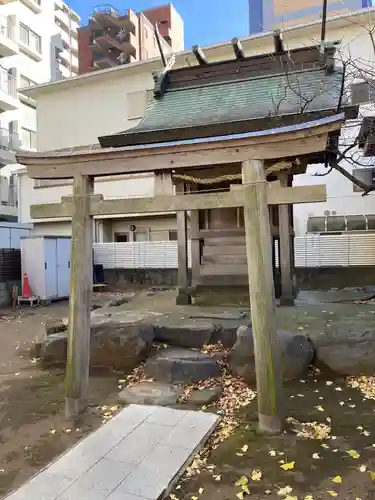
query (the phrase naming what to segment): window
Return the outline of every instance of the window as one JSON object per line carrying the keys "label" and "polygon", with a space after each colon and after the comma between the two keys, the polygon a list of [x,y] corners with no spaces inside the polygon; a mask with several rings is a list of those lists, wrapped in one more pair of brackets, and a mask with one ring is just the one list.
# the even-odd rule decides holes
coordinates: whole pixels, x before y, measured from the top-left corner
{"label": "window", "polygon": [[177,241],[177,230],[170,230],[169,233],[169,241]]}
{"label": "window", "polygon": [[128,233],[115,233],[114,236],[114,241],[117,242],[129,242],[129,237]]}
{"label": "window", "polygon": [[38,84],[24,75],[20,75],[20,88],[23,88],[31,86]]}
{"label": "window", "polygon": [[21,140],[22,148],[29,149],[37,149],[37,135],[35,131],[30,130],[26,128],[21,128]]}
{"label": "window", "polygon": [[24,44],[31,48],[31,49],[40,54],[41,52],[41,37],[25,25],[21,23],[20,24],[20,41]]}
{"label": "window", "polygon": [[135,242],[148,241],[148,232],[146,231],[135,231],[133,234],[133,239]]}

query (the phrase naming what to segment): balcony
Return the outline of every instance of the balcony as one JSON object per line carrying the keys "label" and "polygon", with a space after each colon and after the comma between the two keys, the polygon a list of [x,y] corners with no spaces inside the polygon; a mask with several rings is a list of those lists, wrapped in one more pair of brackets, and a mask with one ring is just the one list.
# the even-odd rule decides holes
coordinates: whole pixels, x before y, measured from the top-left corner
{"label": "balcony", "polygon": [[41,1],[43,0],[21,0],[24,5],[25,5],[31,10],[35,13],[37,14],[42,12]]}
{"label": "balcony", "polygon": [[93,41],[93,44],[98,46],[104,50],[116,49],[126,54],[135,55],[137,50],[137,37],[130,32],[126,33],[121,32],[114,36],[111,34],[95,37]]}
{"label": "balcony", "polygon": [[15,221],[17,220],[18,213],[18,209],[17,190],[16,186],[8,177],[4,176],[0,176],[0,216],[2,220]]}
{"label": "balcony", "polygon": [[89,19],[89,24],[93,29],[106,28],[111,28],[115,27],[122,28],[134,32],[138,23],[138,18],[136,14],[131,9],[122,12],[107,4],[103,4],[95,7],[93,12]]}
{"label": "balcony", "polygon": [[11,26],[10,21],[6,18],[0,18],[0,57],[5,57],[12,56],[18,54],[18,46],[15,40],[13,26]]}
{"label": "balcony", "polygon": [[17,82],[15,77],[7,72],[4,68],[0,68],[0,112],[15,110],[19,108],[20,104],[17,93]]}
{"label": "balcony", "polygon": [[3,165],[11,164],[16,162],[15,158],[15,154],[20,148],[21,143],[19,137],[17,133],[11,133],[6,129],[0,127],[0,163]]}

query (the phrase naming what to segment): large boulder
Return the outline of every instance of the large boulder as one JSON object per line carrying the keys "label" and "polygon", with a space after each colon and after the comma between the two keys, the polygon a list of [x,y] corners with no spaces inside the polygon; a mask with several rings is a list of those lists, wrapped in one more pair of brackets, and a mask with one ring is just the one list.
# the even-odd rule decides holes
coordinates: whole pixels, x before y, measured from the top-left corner
{"label": "large boulder", "polygon": [[[298,378],[307,372],[310,364],[314,357],[314,349],[312,343],[306,336],[301,334],[278,330],[277,333],[282,354],[281,359],[283,375],[284,379],[291,379]],[[237,375],[243,377],[247,384],[254,385],[256,380],[254,350],[253,333],[251,327],[245,326],[240,326],[237,331],[237,340],[229,356],[229,365],[232,372]]]}
{"label": "large boulder", "polygon": [[159,382],[170,384],[187,384],[204,380],[220,376],[220,366],[213,357],[191,349],[177,348],[168,348],[164,349],[160,349],[154,356],[150,357],[145,366],[145,373]]}
{"label": "large boulder", "polygon": [[356,330],[341,328],[340,331],[330,330],[327,328],[325,332],[312,338],[316,353],[316,358],[315,363],[318,368],[328,372],[332,375],[343,376],[375,375],[375,330]]}
{"label": "large boulder", "polygon": [[[92,315],[91,322],[90,355],[90,366],[112,368],[118,370],[130,371],[146,358],[150,352],[154,338],[154,331],[153,326],[145,322],[140,315],[124,313],[112,314]],[[48,365],[63,365],[66,360],[68,332],[65,331],[48,335],[41,348],[41,360]]]}
{"label": "large boulder", "polygon": [[115,369],[128,371],[134,368],[147,357],[150,352],[154,338],[154,329],[152,325],[142,323],[142,321],[132,321],[128,319],[126,315],[119,314],[109,318],[93,317],[91,321],[91,365],[96,366],[111,367]]}

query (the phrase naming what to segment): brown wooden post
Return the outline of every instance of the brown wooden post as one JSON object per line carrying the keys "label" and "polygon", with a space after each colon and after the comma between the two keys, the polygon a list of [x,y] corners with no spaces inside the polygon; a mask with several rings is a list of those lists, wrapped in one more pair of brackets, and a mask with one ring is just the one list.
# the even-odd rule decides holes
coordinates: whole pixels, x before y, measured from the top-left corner
{"label": "brown wooden post", "polygon": [[[190,217],[190,228],[191,250],[191,276],[192,274],[191,282],[192,286],[196,286],[199,281],[201,262],[201,245],[199,237],[199,210],[191,210]],[[189,191],[193,193],[198,193],[198,185],[193,183],[190,187]]]}
{"label": "brown wooden post", "polygon": [[[177,211],[177,230],[178,252],[178,294],[176,300],[176,305],[187,305],[191,304],[191,295],[189,290],[188,267],[188,251],[187,228],[187,212],[185,211]],[[183,194],[185,191],[185,184],[181,182],[176,185],[176,194]]]}
{"label": "brown wooden post", "polygon": [[274,433],[280,432],[282,426],[281,415],[282,377],[280,357],[280,348],[276,332],[274,290],[272,265],[271,233],[267,200],[267,188],[263,162],[259,160],[242,162],[242,178],[244,186],[244,215],[245,227],[251,314],[253,331],[257,388],[259,429],[261,432]]}
{"label": "brown wooden post", "polygon": [[[279,262],[281,274],[281,288],[280,305],[285,306],[293,306],[294,304],[293,282],[292,269],[292,263],[291,230],[290,209],[289,205],[279,205],[279,243],[280,247],[279,250],[280,262]],[[288,185],[288,174],[285,172],[279,174],[279,179],[282,186],[286,188]]]}
{"label": "brown wooden post", "polygon": [[76,417],[86,407],[89,378],[90,346],[90,327],[92,284],[92,218],[90,214],[90,196],[93,191],[93,177],[78,175],[74,177],[73,186],[72,244],[71,258],[68,337],[68,346],[66,370],[66,397],[65,411],[66,417],[70,419]]}

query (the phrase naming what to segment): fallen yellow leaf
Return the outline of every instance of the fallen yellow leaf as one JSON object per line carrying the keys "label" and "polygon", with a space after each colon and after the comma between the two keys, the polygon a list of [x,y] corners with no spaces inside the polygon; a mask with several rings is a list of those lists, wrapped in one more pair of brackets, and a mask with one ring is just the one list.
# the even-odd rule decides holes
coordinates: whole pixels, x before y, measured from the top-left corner
{"label": "fallen yellow leaf", "polygon": [[288,496],[283,499],[286,500],[298,500],[298,497],[296,496],[289,496],[288,494]]}
{"label": "fallen yellow leaf", "polygon": [[280,488],[277,493],[278,496],[282,496],[284,497],[289,494],[294,490],[288,485],[283,488]]}
{"label": "fallen yellow leaf", "polygon": [[356,450],[352,449],[348,451],[347,450],[348,455],[355,459],[361,458],[360,457],[360,455]]}
{"label": "fallen yellow leaf", "polygon": [[294,469],[295,463],[295,461],[291,461],[293,462],[286,463],[282,465],[281,466],[282,469],[285,470],[285,471]]}
{"label": "fallen yellow leaf", "polygon": [[245,496],[245,492],[242,491],[238,493],[237,492],[236,497],[240,499],[238,500],[243,500],[244,496]]}
{"label": "fallen yellow leaf", "polygon": [[243,476],[235,482],[235,486],[241,486],[239,487],[246,486],[248,483],[248,479],[244,476]]}
{"label": "fallen yellow leaf", "polygon": [[199,488],[198,493],[199,491],[200,496],[204,491],[204,488]]}
{"label": "fallen yellow leaf", "polygon": [[335,484],[340,484],[342,483],[342,479],[341,476],[336,476],[332,478],[332,482],[337,483]]}
{"label": "fallen yellow leaf", "polygon": [[321,447],[325,449],[329,449],[329,446],[327,444],[323,443],[322,442]]}
{"label": "fallen yellow leaf", "polygon": [[243,445],[241,449],[245,454],[248,450],[248,445],[244,445],[244,447]]}
{"label": "fallen yellow leaf", "polygon": [[370,476],[371,480],[375,480],[375,472],[371,471],[369,471]]}
{"label": "fallen yellow leaf", "polygon": [[260,481],[262,477],[262,472],[259,470],[256,469],[252,471],[251,475],[251,479],[254,481]]}
{"label": "fallen yellow leaf", "polygon": [[198,500],[198,497],[197,496],[193,496],[192,495],[191,500]]}
{"label": "fallen yellow leaf", "polygon": [[269,455],[274,457],[275,455],[276,457],[276,451],[274,450],[270,450],[269,453]]}
{"label": "fallen yellow leaf", "polygon": [[317,406],[315,407],[318,411],[323,412],[324,412],[324,408],[321,406]]}
{"label": "fallen yellow leaf", "polygon": [[315,459],[319,459],[322,457],[320,457],[319,453],[313,453],[312,458]]}
{"label": "fallen yellow leaf", "polygon": [[332,490],[327,490],[327,492],[330,496],[335,497],[339,496],[338,495],[336,491]]}
{"label": "fallen yellow leaf", "polygon": [[364,465],[364,464],[359,467],[360,472],[366,472],[367,470],[367,465]]}
{"label": "fallen yellow leaf", "polygon": [[314,500],[312,496],[310,495],[308,495],[304,497],[304,500]]}

